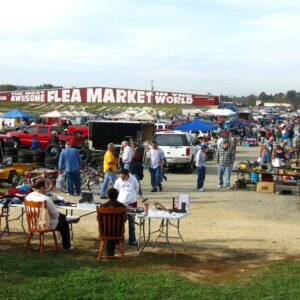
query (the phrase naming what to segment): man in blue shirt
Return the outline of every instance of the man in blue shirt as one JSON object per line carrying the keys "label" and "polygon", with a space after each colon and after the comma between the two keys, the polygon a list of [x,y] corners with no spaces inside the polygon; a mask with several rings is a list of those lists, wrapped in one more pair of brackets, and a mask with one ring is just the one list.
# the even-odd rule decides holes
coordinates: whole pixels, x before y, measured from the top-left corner
{"label": "man in blue shirt", "polygon": [[[80,195],[81,191],[81,187],[80,189],[81,184],[80,171],[82,165],[82,161],[79,153],[76,149],[72,148],[71,143],[67,142],[65,148],[61,153],[59,159],[59,171],[65,170],[66,172],[68,184],[68,191],[69,195]],[[74,184],[75,186],[76,194],[74,194]]]}

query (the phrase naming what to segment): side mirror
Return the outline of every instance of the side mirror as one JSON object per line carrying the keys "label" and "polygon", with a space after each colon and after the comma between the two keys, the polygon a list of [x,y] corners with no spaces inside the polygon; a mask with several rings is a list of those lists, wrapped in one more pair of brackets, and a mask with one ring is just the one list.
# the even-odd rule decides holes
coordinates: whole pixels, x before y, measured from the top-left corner
{"label": "side mirror", "polygon": [[28,134],[28,131],[26,130],[24,130],[23,133]]}

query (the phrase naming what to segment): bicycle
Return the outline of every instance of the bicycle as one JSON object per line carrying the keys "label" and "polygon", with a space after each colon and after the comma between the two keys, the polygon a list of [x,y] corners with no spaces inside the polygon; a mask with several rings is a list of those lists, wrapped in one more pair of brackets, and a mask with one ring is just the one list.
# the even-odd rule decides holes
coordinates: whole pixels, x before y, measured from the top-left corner
{"label": "bicycle", "polygon": [[102,184],[104,179],[104,175],[103,168],[97,168],[99,169],[94,169],[94,170],[93,174],[90,175],[87,186],[89,191],[91,191],[94,195],[99,194],[101,187]]}
{"label": "bicycle", "polygon": [[16,179],[15,186],[27,186],[32,187],[34,184],[36,180],[41,179],[45,181],[45,187],[47,192],[50,192],[53,186],[52,180],[49,178],[47,174],[43,173],[40,175],[32,177],[32,173],[28,173],[25,173],[22,177],[20,176]]}
{"label": "bicycle", "polygon": [[[62,176],[62,181],[63,183],[60,189],[62,192],[67,193],[68,191],[68,182],[66,172],[64,172],[60,175]],[[81,190],[86,188],[88,183],[88,178],[82,169],[80,172],[81,183],[81,187],[80,185]]]}

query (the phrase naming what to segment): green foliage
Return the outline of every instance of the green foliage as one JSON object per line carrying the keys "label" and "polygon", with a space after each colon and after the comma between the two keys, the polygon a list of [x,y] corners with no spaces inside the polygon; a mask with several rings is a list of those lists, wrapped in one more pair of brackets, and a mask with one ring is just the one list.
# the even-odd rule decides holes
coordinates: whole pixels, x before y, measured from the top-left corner
{"label": "green foliage", "polygon": [[57,86],[50,84],[41,84],[43,85],[39,85],[34,88],[37,89],[51,89],[58,88],[62,88],[62,86]]}
{"label": "green foliage", "polygon": [[18,90],[18,87],[14,85],[10,84],[4,84],[0,85],[0,91],[13,91]]}
{"label": "green foliage", "polygon": [[277,262],[266,266],[260,270],[253,276],[247,279],[231,281],[226,283],[207,283],[203,282],[193,283],[183,278],[178,274],[170,269],[171,259],[153,257],[147,259],[136,257],[122,261],[109,261],[97,263],[94,257],[77,256],[66,253],[55,254],[50,252],[43,255],[35,253],[28,253],[24,255],[15,254],[0,254],[0,273],[1,279],[0,283],[1,299],[103,299],[214,299],[218,300],[223,299],[237,300],[244,299],[281,299],[290,300],[299,299],[300,281],[300,263]]}

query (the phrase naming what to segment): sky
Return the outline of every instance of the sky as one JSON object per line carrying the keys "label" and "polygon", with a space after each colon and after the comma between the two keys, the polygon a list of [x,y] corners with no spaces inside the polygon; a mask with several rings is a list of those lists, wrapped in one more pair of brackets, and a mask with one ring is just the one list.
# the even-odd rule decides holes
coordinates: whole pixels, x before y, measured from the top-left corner
{"label": "sky", "polygon": [[270,93],[284,92],[290,89],[300,90],[300,0],[294,0],[197,0],[124,1],[118,0],[53,0],[49,1],[31,0],[1,0],[0,35],[0,84],[34,85],[46,83],[68,87],[81,87],[90,86],[150,89],[152,79],[155,90],[164,91],[234,95],[258,94],[263,91]]}

